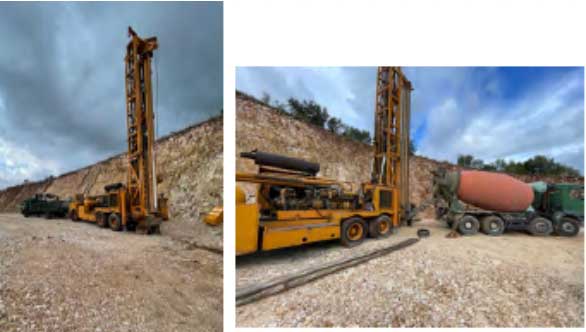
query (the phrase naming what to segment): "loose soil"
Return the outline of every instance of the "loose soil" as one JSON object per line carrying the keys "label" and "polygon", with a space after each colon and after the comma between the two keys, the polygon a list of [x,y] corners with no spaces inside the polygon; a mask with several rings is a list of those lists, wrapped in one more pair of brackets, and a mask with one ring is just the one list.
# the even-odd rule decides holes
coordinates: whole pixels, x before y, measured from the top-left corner
{"label": "loose soil", "polygon": [[163,235],[146,236],[128,232],[114,232],[88,223],[57,219],[25,218],[16,214],[0,214],[0,331],[213,331],[222,331],[222,256],[217,253],[195,248],[191,245],[165,235],[165,224],[162,230]]}

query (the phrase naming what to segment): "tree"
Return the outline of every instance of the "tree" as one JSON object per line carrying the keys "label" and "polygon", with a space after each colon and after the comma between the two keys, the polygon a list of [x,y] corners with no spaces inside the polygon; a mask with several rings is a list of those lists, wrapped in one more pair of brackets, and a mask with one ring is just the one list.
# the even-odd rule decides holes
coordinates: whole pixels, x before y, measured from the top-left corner
{"label": "tree", "polygon": [[327,127],[329,131],[336,134],[340,134],[340,133],[343,128],[343,124],[341,120],[339,118],[335,117],[331,117],[327,122]]}
{"label": "tree", "polygon": [[305,100],[301,101],[301,102],[294,98],[289,98],[288,103],[292,114],[294,118],[310,123],[323,128],[329,118],[329,114],[326,108],[321,106],[315,102],[310,100],[310,101]]}
{"label": "tree", "polygon": [[370,132],[366,130],[361,130],[357,128],[350,126],[344,125],[344,127],[343,136],[344,136],[362,143],[370,144],[372,139],[371,140]]}
{"label": "tree", "polygon": [[409,142],[409,155],[415,155],[415,154],[417,150],[416,146],[413,140],[411,139]]}
{"label": "tree", "polygon": [[485,167],[484,161],[480,159],[473,159],[471,163],[470,167],[476,169],[484,169]]}
{"label": "tree", "polygon": [[271,101],[271,95],[266,92],[262,92],[262,94],[261,101],[268,105],[270,105]]}
{"label": "tree", "polygon": [[553,158],[548,158],[542,155],[538,155],[525,161],[523,164],[526,173],[536,175],[555,175],[578,176],[579,172],[575,169],[571,167],[555,162]]}
{"label": "tree", "polygon": [[457,161],[457,165],[463,167],[470,168],[474,159],[475,158],[471,155],[458,155]]}
{"label": "tree", "polygon": [[504,171],[507,165],[506,161],[503,159],[498,159],[494,161],[495,170],[500,171]]}
{"label": "tree", "polygon": [[287,110],[287,104],[281,102],[277,100],[275,100],[272,106],[276,109],[279,114],[290,117],[291,115]]}
{"label": "tree", "polygon": [[458,166],[469,168],[473,168],[491,171],[501,171],[512,174],[527,175],[539,175],[568,176],[576,177],[580,176],[580,172],[574,168],[557,162],[552,158],[541,155],[537,155],[524,161],[517,162],[513,161],[508,162],[503,159],[498,159],[491,163],[484,163],[481,159],[477,159],[470,155],[459,155],[457,161]]}

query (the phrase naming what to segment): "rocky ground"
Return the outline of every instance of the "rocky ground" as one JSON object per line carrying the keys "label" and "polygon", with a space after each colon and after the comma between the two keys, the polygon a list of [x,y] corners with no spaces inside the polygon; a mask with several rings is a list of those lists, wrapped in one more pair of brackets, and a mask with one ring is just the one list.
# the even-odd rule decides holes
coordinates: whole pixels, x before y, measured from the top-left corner
{"label": "rocky ground", "polygon": [[199,249],[187,243],[175,240],[165,234],[165,226],[161,236],[147,236],[123,232],[114,232],[86,223],[75,223],[68,220],[46,220],[38,218],[25,218],[16,214],[0,214],[0,331],[195,331],[222,331],[222,256],[217,253]]}
{"label": "rocky ground", "polygon": [[414,236],[418,227],[428,227],[433,235],[408,248],[326,277],[292,290],[237,308],[237,327],[328,327],[332,326],[353,327],[562,327],[584,327],[584,232],[573,238],[551,237],[544,238],[534,237],[521,233],[508,233],[500,237],[489,237],[481,234],[453,239],[444,238],[448,230],[434,220],[426,220],[412,228],[401,228],[398,233],[385,240],[369,240],[358,247],[350,249],[342,247],[336,242],[318,244],[237,258],[237,286],[241,287],[352,255],[388,245]]}

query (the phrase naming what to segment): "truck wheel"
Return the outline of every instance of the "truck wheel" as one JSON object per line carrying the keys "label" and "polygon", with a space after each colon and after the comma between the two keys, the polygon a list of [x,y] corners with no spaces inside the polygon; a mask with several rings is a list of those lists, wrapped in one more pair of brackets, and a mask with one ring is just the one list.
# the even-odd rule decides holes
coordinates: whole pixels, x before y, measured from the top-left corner
{"label": "truck wheel", "polygon": [[505,229],[505,224],[502,218],[494,215],[490,215],[482,218],[481,221],[481,226],[482,232],[488,235],[493,236],[498,236],[503,234]]}
{"label": "truck wheel", "polygon": [[563,217],[558,224],[556,228],[557,235],[569,237],[576,236],[579,232],[580,228],[578,224],[574,219],[567,217]]}
{"label": "truck wheel", "polygon": [[373,238],[382,237],[387,237],[391,235],[392,231],[392,221],[390,217],[386,215],[382,215],[368,222],[368,235]]}
{"label": "truck wheel", "polygon": [[464,215],[458,222],[458,228],[459,232],[463,235],[473,235],[477,233],[479,229],[479,222],[477,218],[471,215]]}
{"label": "truck wheel", "polygon": [[104,228],[108,227],[108,217],[106,214],[102,213],[97,213],[96,216],[96,222],[99,227]]}
{"label": "truck wheel", "polygon": [[353,247],[360,244],[364,239],[367,232],[366,228],[366,224],[364,220],[358,217],[354,217],[346,220],[342,222],[341,229],[341,241],[344,246],[349,247]]}
{"label": "truck wheel", "polygon": [[50,212],[46,212],[45,214],[44,212],[44,218],[47,219],[52,219],[52,214]]}
{"label": "truck wheel", "polygon": [[108,222],[110,227],[112,231],[120,231],[122,230],[122,226],[121,219],[119,215],[115,213],[113,213],[108,216]]}
{"label": "truck wheel", "polygon": [[532,219],[529,223],[527,228],[530,234],[536,236],[547,236],[551,234],[553,230],[553,226],[551,221],[545,218],[541,217],[537,217]]}

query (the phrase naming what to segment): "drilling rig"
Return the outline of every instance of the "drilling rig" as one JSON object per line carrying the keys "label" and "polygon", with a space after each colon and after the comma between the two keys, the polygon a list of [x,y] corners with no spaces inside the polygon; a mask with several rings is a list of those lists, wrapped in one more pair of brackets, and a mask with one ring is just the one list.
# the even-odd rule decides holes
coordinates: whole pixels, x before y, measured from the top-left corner
{"label": "drilling rig", "polygon": [[154,115],[151,78],[151,64],[154,52],[158,47],[157,38],[153,36],[142,40],[130,26],[127,33],[131,39],[126,48],[125,67],[126,114],[127,130],[127,141],[128,147],[126,184],[118,183],[107,185],[104,189],[107,194],[85,197],[79,194],[69,207],[69,216],[74,221],[83,220],[97,223],[101,227],[109,227],[114,231],[119,231],[124,228],[143,233],[158,233],[162,220],[168,220],[167,199],[157,193],[157,182],[154,144],[155,140]]}
{"label": "drilling rig", "polygon": [[338,239],[345,245],[351,247],[359,244],[367,237],[388,237],[409,212],[410,206],[408,198],[408,161],[410,101],[411,84],[398,67],[379,67],[377,73],[373,167],[370,181],[361,185],[358,191],[347,190],[343,182],[317,176],[321,165],[304,160],[258,151],[240,153],[242,158],[252,159],[259,168],[257,173],[236,173],[236,181],[257,184],[256,203],[247,203],[245,194],[241,187],[236,186],[236,254],[241,255],[328,240]]}

